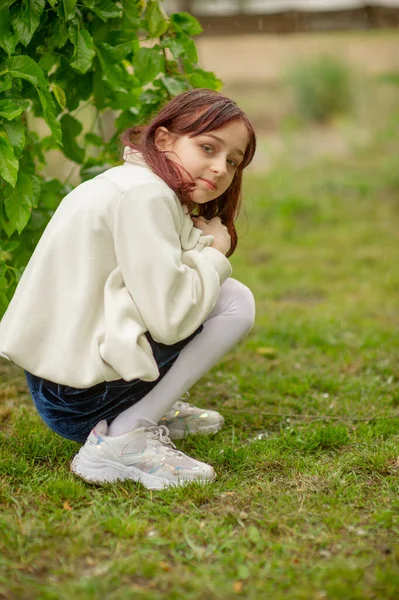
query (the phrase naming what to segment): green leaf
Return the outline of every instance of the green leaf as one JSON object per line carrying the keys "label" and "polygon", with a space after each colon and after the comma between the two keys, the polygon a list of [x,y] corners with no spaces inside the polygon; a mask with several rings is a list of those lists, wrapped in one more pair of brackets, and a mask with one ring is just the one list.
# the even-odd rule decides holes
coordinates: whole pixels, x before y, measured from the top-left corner
{"label": "green leaf", "polygon": [[78,0],[62,0],[62,3],[64,11],[64,15],[66,20],[71,20],[75,15],[75,9],[77,1]]}
{"label": "green leaf", "polygon": [[126,30],[132,29],[136,32],[139,28],[140,16],[140,11],[135,1],[129,0],[122,0],[123,14],[123,29]]}
{"label": "green leaf", "polygon": [[61,119],[61,123],[63,146],[63,152],[67,158],[77,163],[81,163],[84,161],[85,153],[83,149],[76,143],[76,137],[81,133],[82,129],[81,123],[69,114],[65,114]]}
{"label": "green leaf", "polygon": [[125,42],[114,46],[115,55],[118,56],[120,61],[127,59],[131,55],[138,51],[140,47],[138,40],[130,40],[132,41]]}
{"label": "green leaf", "polygon": [[13,187],[15,186],[17,179],[19,166],[19,162],[16,158],[14,154],[13,148],[10,142],[7,138],[5,133],[0,133],[0,176]]}
{"label": "green leaf", "polygon": [[196,47],[195,43],[192,39],[188,37],[183,34],[176,34],[177,40],[181,43],[185,50],[185,54],[183,56],[184,59],[189,61],[194,64],[198,64],[198,56]]}
{"label": "green leaf", "polygon": [[2,289],[4,285],[3,278],[5,275],[7,268],[5,263],[9,259],[10,253],[3,249],[5,239],[1,239],[0,242],[0,289]]}
{"label": "green leaf", "polygon": [[94,103],[97,109],[100,110],[104,109],[107,105],[107,96],[104,83],[102,79],[102,75],[101,70],[98,66],[97,61],[95,61],[95,67],[93,79],[93,89]]}
{"label": "green leaf", "polygon": [[[71,112],[76,109],[83,100],[88,100],[93,91],[93,79],[94,73],[91,69],[85,74],[81,74],[70,68],[69,63],[62,58],[60,68],[54,73],[53,82],[60,87],[65,92],[66,100],[66,107],[70,113]],[[98,65],[95,69],[99,70]]]}
{"label": "green leaf", "polygon": [[170,95],[175,96],[183,92],[188,90],[189,86],[187,81],[182,79],[177,79],[169,76],[165,76],[161,78],[161,80]]}
{"label": "green leaf", "polygon": [[[2,292],[1,294],[0,292],[0,315],[3,315],[7,309],[9,302],[10,299],[9,298],[8,299],[6,294]],[[8,288],[8,283],[7,286]]]}
{"label": "green leaf", "polygon": [[[19,246],[19,242],[14,240],[15,241],[3,240],[5,239],[1,240],[0,241],[0,251],[4,251],[8,254],[12,253]],[[2,266],[0,262],[0,274],[4,274],[4,270],[2,270]]]}
{"label": "green leaf", "polygon": [[162,44],[171,50],[173,57],[177,59],[181,57],[186,59],[190,62],[196,64],[198,63],[198,57],[196,47],[194,41],[190,38],[184,34],[177,32],[174,37],[168,37],[162,39]]}
{"label": "green leaf", "polygon": [[30,105],[30,101],[14,98],[8,98],[0,101],[0,117],[3,117],[10,121],[12,120],[24,112]]}
{"label": "green leaf", "polygon": [[109,96],[109,106],[115,110],[128,110],[140,104],[139,97],[143,88],[137,87],[132,89],[129,93],[119,92],[112,92]]}
{"label": "green leaf", "polygon": [[51,90],[54,94],[58,103],[62,110],[64,110],[66,106],[66,97],[65,93],[61,87],[55,84],[51,84]]}
{"label": "green leaf", "polygon": [[13,79],[11,75],[8,73],[6,73],[2,76],[0,76],[0,92],[3,92],[8,90],[11,88]]}
{"label": "green leaf", "polygon": [[3,122],[3,127],[12,146],[14,150],[14,155],[19,158],[25,146],[25,134],[26,130],[24,124],[20,120],[16,119],[9,122]]}
{"label": "green leaf", "polygon": [[85,29],[75,28],[70,25],[69,32],[69,36],[71,41],[75,48],[73,59],[70,63],[71,67],[83,74],[86,73],[92,64],[95,53],[93,40],[89,32]]}
{"label": "green leaf", "polygon": [[144,109],[146,105],[151,105],[156,106],[160,104],[163,100],[163,95],[161,91],[160,90],[150,89],[146,89],[141,95],[140,99],[142,103],[142,109]]}
{"label": "green leaf", "polygon": [[201,69],[196,69],[194,72],[189,74],[188,78],[190,82],[193,87],[202,88],[206,88],[210,89],[219,90],[222,86],[221,80],[216,77],[212,72],[205,71]]}
{"label": "green leaf", "polygon": [[157,45],[152,48],[140,48],[139,52],[135,55],[133,59],[134,73],[142,85],[146,84],[154,80],[159,73],[164,72],[165,62],[163,54],[160,53],[160,46]]}
{"label": "green leaf", "polygon": [[59,204],[63,196],[63,186],[61,182],[57,179],[52,179],[47,181],[42,184],[40,199],[40,203],[46,208],[51,210],[55,210]]}
{"label": "green leaf", "polygon": [[36,206],[40,195],[40,181],[38,177],[34,175],[33,170],[21,169],[19,175],[17,183],[14,189],[5,199],[5,207],[6,213],[9,219],[9,224],[20,234],[30,219],[32,208]]}
{"label": "green leaf", "polygon": [[[3,218],[1,225],[3,230],[4,230],[8,237],[11,237],[15,230],[15,227],[10,224],[9,222],[4,219]],[[1,294],[0,296],[0,303],[1,301]]]}
{"label": "green leaf", "polygon": [[96,46],[96,51],[102,70],[102,79],[109,84],[113,91],[127,92],[128,80],[128,74],[125,68],[120,64],[118,64],[117,57],[117,53],[112,46],[104,42],[98,42]]}
{"label": "green leaf", "polygon": [[35,160],[43,165],[45,162],[42,146],[42,139],[44,138],[39,138],[39,135],[34,131],[26,129],[26,145],[29,146],[29,154],[33,160]]}
{"label": "green leaf", "polygon": [[149,0],[148,5],[147,3],[146,17],[148,24],[148,32],[150,38],[154,38],[159,37],[164,34],[168,27],[168,21],[166,15],[159,4],[158,0]]}
{"label": "green leaf", "polygon": [[14,33],[12,34],[10,29],[9,10],[9,6],[4,3],[0,6],[0,45],[9,56],[14,52],[16,44],[18,43],[18,36]]}
{"label": "green leaf", "polygon": [[87,133],[85,136],[85,142],[92,145],[97,146],[95,147],[100,147],[104,145],[104,140],[99,136],[95,134],[91,133]]}
{"label": "green leaf", "polygon": [[59,58],[57,54],[53,52],[45,52],[41,57],[38,63],[39,67],[44,71],[48,73],[56,63],[58,63]]}
{"label": "green leaf", "polygon": [[118,8],[112,0],[97,0],[94,2],[91,0],[83,0],[84,4],[93,10],[93,11],[102,21],[106,22],[112,18],[116,18],[120,16],[121,12],[120,8]]}
{"label": "green leaf", "polygon": [[61,126],[59,122],[56,117],[56,113],[55,104],[49,91],[45,90],[37,89],[39,97],[43,110],[43,115],[45,120],[49,126],[53,136],[56,143],[62,145],[62,137]]}
{"label": "green leaf", "polygon": [[122,21],[118,21],[118,29],[110,30],[107,36],[107,42],[111,45],[116,48],[123,44],[127,45],[128,43],[137,51],[140,47],[140,45],[137,31],[135,32],[131,30],[127,31],[123,29]]}
{"label": "green leaf", "polygon": [[48,152],[49,150],[58,149],[59,151],[59,145],[55,142],[53,137],[50,131],[50,135],[45,136],[40,138],[40,150],[44,153]]}
{"label": "green leaf", "polygon": [[184,33],[187,35],[192,36],[197,35],[203,32],[203,29],[198,20],[194,17],[188,13],[184,12],[178,12],[180,13],[175,13],[170,16],[170,20],[172,23],[175,31]]}
{"label": "green leaf", "polygon": [[123,111],[117,118],[114,123],[116,128],[117,132],[125,131],[126,129],[136,125],[138,121],[138,113],[137,109],[132,109],[134,110]]}
{"label": "green leaf", "polygon": [[169,100],[169,96],[163,84],[161,84],[161,87],[157,89],[148,89],[144,91],[141,95],[141,99],[142,103],[140,107],[139,122],[148,122],[153,116],[159,112],[160,108],[164,105],[167,100]]}
{"label": "green leaf", "polygon": [[57,19],[49,23],[46,43],[47,41],[47,49],[50,51],[64,47],[69,38],[68,23],[60,18]]}
{"label": "green leaf", "polygon": [[44,74],[42,70],[33,59],[25,55],[20,55],[9,58],[6,62],[10,74],[15,77],[19,77],[28,81],[37,87],[46,88],[47,86],[47,82]]}
{"label": "green leaf", "polygon": [[40,19],[45,5],[45,0],[22,0],[19,12],[14,12],[12,19],[12,25],[20,40],[24,46],[27,46],[31,40],[40,23]]}

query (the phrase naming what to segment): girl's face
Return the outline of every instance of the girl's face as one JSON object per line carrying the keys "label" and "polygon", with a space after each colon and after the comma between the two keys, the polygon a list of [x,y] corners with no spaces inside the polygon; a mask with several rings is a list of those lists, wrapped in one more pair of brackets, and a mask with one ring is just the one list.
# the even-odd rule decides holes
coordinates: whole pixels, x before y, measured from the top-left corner
{"label": "girl's face", "polygon": [[227,190],[233,179],[238,167],[242,161],[249,141],[249,136],[246,126],[242,121],[237,120],[231,122],[219,129],[191,137],[184,135],[173,134],[162,126],[156,131],[155,141],[157,149],[167,153],[168,158],[182,167],[191,177],[195,184],[192,198],[195,203],[203,204],[217,198]]}

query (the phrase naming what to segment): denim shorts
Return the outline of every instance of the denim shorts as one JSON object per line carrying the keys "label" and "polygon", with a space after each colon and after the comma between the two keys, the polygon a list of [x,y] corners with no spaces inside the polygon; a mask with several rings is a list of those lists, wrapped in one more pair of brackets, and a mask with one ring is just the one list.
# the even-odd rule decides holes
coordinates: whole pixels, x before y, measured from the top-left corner
{"label": "denim shorts", "polygon": [[149,333],[146,334],[159,370],[160,374],[157,380],[149,382],[136,379],[129,382],[122,379],[110,382],[103,382],[88,388],[75,388],[59,384],[36,376],[25,371],[27,382],[36,407],[42,419],[54,432],[67,439],[84,443],[91,430],[100,420],[104,419],[109,423],[122,412],[136,403],[151,391],[167,373],[176,360],[180,352],[196,335],[202,331],[202,324],[191,336],[173,345],[165,345],[154,341]]}

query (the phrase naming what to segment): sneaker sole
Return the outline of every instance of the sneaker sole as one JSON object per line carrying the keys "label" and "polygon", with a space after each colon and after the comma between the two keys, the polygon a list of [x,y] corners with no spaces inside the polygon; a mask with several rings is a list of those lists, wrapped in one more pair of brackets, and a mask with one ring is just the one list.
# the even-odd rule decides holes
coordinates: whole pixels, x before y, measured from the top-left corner
{"label": "sneaker sole", "polygon": [[135,482],[139,482],[146,488],[150,490],[161,490],[170,487],[177,487],[189,484],[193,482],[203,484],[211,483],[215,480],[216,474],[210,479],[194,479],[190,480],[178,479],[175,481],[171,481],[159,478],[143,472],[133,466],[127,466],[110,461],[101,460],[97,460],[90,455],[83,446],[71,462],[70,471],[89,483],[98,484],[114,483],[118,481],[122,481],[131,480]]}
{"label": "sneaker sole", "polygon": [[198,435],[210,435],[215,434],[223,428],[224,423],[220,423],[211,426],[205,427],[200,428],[202,429],[195,430],[191,430],[187,428],[183,430],[173,430],[169,429],[169,435],[170,439],[183,439],[189,436]]}

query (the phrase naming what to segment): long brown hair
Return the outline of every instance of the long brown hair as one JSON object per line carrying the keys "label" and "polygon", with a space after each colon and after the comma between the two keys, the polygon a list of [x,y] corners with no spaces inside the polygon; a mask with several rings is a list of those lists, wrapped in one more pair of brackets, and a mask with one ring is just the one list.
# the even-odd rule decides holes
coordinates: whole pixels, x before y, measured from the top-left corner
{"label": "long brown hair", "polygon": [[[227,256],[233,253],[237,245],[237,234],[234,223],[238,216],[241,203],[242,170],[252,161],[256,147],[256,137],[253,127],[248,118],[233,100],[216,91],[205,89],[192,89],[177,96],[166,104],[147,126],[130,128],[121,137],[123,144],[142,153],[144,159],[153,172],[165,181],[168,186],[177,194],[181,203],[188,206],[189,210],[208,219],[218,216],[227,228],[231,238],[231,247]],[[165,153],[158,150],[155,143],[155,133],[159,127],[165,127],[172,133],[192,137],[221,128],[229,123],[239,120],[243,122],[248,130],[249,140],[243,159],[236,171],[230,186],[220,197],[203,204],[195,204],[190,197],[195,183],[184,179],[182,172],[172,160],[168,159]]]}

